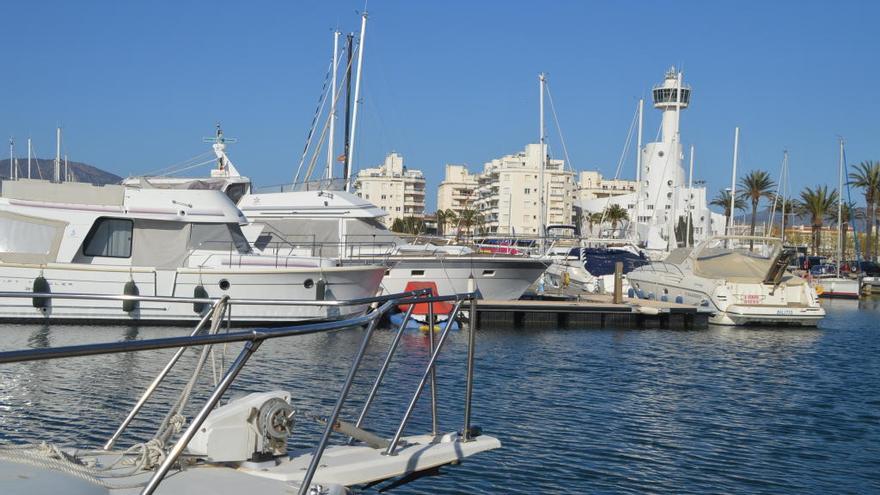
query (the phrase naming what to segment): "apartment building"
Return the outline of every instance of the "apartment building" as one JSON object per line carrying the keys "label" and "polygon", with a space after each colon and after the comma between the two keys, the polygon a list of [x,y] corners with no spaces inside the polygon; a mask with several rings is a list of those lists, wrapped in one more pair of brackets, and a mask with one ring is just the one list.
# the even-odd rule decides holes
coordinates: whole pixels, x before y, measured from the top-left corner
{"label": "apartment building", "polygon": [[478,179],[476,174],[471,174],[468,170],[465,165],[446,164],[445,169],[445,176],[438,189],[437,210],[451,210],[459,216],[464,209],[474,209],[474,203],[477,198]]}
{"label": "apartment building", "polygon": [[638,184],[636,181],[625,180],[621,179],[605,179],[599,171],[583,171],[579,173],[577,188],[577,199],[581,201],[597,199],[634,193]]}
{"label": "apartment building", "polygon": [[382,219],[386,226],[390,227],[396,218],[413,217],[424,218],[425,202],[425,179],[421,170],[407,169],[404,165],[404,158],[396,152],[391,152],[386,157],[383,164],[377,167],[364,169],[358,173],[354,185],[357,196],[369,201],[389,214]]}
{"label": "apartment building", "polygon": [[[516,235],[540,235],[540,171],[542,160],[542,146],[538,144],[528,144],[524,151],[492,160],[484,165],[483,172],[477,175],[477,186],[474,207],[482,215],[483,231]],[[573,220],[573,209],[576,187],[575,172],[566,170],[563,160],[549,159],[546,164],[544,176],[544,190],[546,205],[546,225],[571,224]]]}

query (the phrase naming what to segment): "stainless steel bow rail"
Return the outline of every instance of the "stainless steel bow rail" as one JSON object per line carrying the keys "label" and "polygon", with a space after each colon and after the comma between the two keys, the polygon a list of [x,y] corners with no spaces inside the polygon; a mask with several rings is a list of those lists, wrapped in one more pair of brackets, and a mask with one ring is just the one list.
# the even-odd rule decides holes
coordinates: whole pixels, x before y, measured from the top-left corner
{"label": "stainless steel bow rail", "polygon": [[[375,303],[380,305],[363,316],[331,322],[307,323],[291,327],[261,328],[244,331],[228,331],[232,304],[267,304],[252,300],[234,301],[226,297],[221,299],[179,298],[144,296],[118,296],[78,294],[28,294],[28,296],[74,299],[157,300],[190,303],[209,303],[211,307],[188,336],[90,344],[0,352],[0,364],[162,349],[177,348],[177,352],[148,386],[103,449],[110,450],[181,357],[188,347],[244,342],[244,347],[219,381],[204,404],[171,448],[142,491],[142,495],[153,494],[190,441],[251,357],[266,340],[278,338],[330,332],[365,327],[365,331],[332,412],[326,419],[326,424],[299,490],[300,495],[309,494],[309,487],[334,429],[374,330],[384,315],[397,305],[409,305],[390,345],[357,420],[356,427],[361,428],[389,367],[416,303],[427,303],[430,317],[434,317],[434,302],[455,302],[447,320],[450,324],[459,313],[463,303],[470,302],[470,313],[466,373],[466,385],[463,413],[462,441],[471,440],[470,418],[473,382],[476,323],[476,292],[447,296],[430,296],[430,290],[418,290],[404,293],[345,301],[267,301],[273,303],[320,305],[354,305]],[[446,323],[436,340],[432,320],[429,326],[430,357],[421,378],[395,431],[393,439],[384,451],[384,455],[393,455],[427,382],[431,382],[432,434],[437,435],[437,396],[435,376],[436,361],[453,325]],[[206,325],[219,305],[224,305],[215,316],[227,322],[227,333],[206,333]],[[21,297],[21,293],[0,293],[0,297]]]}

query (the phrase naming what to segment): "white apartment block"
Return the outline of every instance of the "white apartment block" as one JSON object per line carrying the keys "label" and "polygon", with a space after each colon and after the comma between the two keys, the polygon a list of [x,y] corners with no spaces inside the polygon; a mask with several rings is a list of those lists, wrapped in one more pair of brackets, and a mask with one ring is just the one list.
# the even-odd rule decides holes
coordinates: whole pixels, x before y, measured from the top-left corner
{"label": "white apartment block", "polygon": [[[528,144],[523,152],[505,156],[486,163],[482,173],[477,175],[478,186],[475,207],[483,217],[483,227],[488,232],[530,236],[540,236],[540,169],[542,161],[542,146],[538,144]],[[545,164],[544,183],[547,225],[573,223],[573,207],[576,189],[575,172],[566,170],[563,160],[551,159]]]}
{"label": "white apartment block", "polygon": [[635,192],[639,182],[621,179],[606,179],[597,171],[583,171],[579,173],[576,197],[580,201],[582,201],[605,198],[627,194],[631,194]]}
{"label": "white apartment block", "polygon": [[363,169],[357,175],[354,185],[357,196],[369,201],[389,214],[382,219],[386,226],[390,227],[396,218],[411,217],[424,218],[425,202],[425,179],[422,171],[413,169],[409,171],[403,164],[403,157],[395,151],[386,156],[384,163],[378,167]]}
{"label": "white apartment block", "polygon": [[477,196],[478,178],[476,174],[471,174],[464,165],[447,164],[445,167],[445,177],[438,189],[437,210],[451,210],[458,215],[465,209],[473,209]]}

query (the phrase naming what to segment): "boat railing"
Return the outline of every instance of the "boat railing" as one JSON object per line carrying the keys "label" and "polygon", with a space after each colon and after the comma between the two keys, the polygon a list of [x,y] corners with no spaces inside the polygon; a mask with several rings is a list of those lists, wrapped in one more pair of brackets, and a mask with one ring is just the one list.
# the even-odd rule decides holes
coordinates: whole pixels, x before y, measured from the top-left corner
{"label": "boat railing", "polygon": [[[141,495],[152,494],[178,460],[189,443],[250,359],[266,340],[364,328],[363,336],[330,415],[325,418],[324,429],[299,489],[299,495],[307,494],[333,431],[338,431],[338,420],[375,329],[384,316],[397,306],[406,307],[404,318],[397,328],[354,426],[363,430],[366,419],[417,304],[427,304],[429,358],[421,373],[421,378],[396,428],[392,439],[384,450],[385,455],[394,455],[419,399],[429,382],[431,389],[431,413],[432,435],[438,437],[436,362],[463,304],[469,303],[468,335],[461,440],[467,442],[473,438],[470,424],[473,387],[475,337],[477,329],[476,292],[444,296],[434,296],[427,289],[395,294],[350,300],[328,301],[235,300],[225,296],[219,299],[204,298],[113,295],[26,293],[28,297],[107,300],[168,301],[209,304],[210,308],[188,336],[109,342],[0,352],[0,364],[5,364],[163,349],[178,349],[165,366],[146,388],[120,425],[104,446],[104,450],[111,449],[189,347],[235,343],[244,343],[243,348],[219,380],[202,406],[167,452],[161,463],[142,490]],[[232,308],[236,304],[293,304],[331,306],[373,304],[373,309],[361,316],[330,322],[305,323],[294,326],[230,331]],[[435,336],[435,303],[454,303],[439,334]],[[207,331],[209,320],[213,328],[226,323],[226,333]],[[24,297],[22,292],[0,292],[0,297]]]}
{"label": "boat railing", "polygon": [[258,244],[258,250],[250,253],[241,253],[232,241],[205,241],[189,253],[184,261],[194,258],[201,252],[205,258],[197,258],[200,265],[213,266],[215,260],[222,265],[233,267],[241,267],[251,264],[246,261],[259,257],[272,261],[264,265],[276,268],[291,268],[316,265],[302,264],[302,257],[333,259],[345,259],[354,258],[372,263],[384,264],[396,248],[396,243],[376,241],[352,241],[338,242],[314,240],[314,236],[303,236],[303,241],[282,240]]}

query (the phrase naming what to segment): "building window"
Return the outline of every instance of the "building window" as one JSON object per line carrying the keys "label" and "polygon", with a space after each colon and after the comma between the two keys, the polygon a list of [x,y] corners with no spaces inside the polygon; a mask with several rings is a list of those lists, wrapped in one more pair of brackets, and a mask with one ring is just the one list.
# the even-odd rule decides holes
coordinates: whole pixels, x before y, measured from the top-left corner
{"label": "building window", "polygon": [[131,258],[132,241],[133,221],[128,219],[100,218],[95,222],[84,243],[83,252],[84,256],[93,256],[123,258]]}
{"label": "building window", "polygon": [[381,195],[381,199],[384,200],[386,199],[386,195]]}
{"label": "building window", "polygon": [[531,194],[531,189],[529,188],[525,188],[524,191],[525,194]]}

